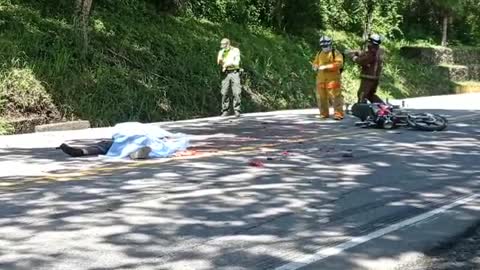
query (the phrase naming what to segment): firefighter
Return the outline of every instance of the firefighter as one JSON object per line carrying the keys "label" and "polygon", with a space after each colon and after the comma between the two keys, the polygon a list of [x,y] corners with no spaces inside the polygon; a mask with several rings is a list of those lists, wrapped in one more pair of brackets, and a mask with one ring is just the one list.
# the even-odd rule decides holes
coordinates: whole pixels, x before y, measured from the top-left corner
{"label": "firefighter", "polygon": [[357,51],[351,52],[352,60],[361,67],[361,72],[360,76],[361,82],[357,95],[359,103],[364,102],[367,100],[373,103],[383,103],[383,101],[376,93],[379,83],[380,77],[382,73],[384,54],[383,48],[380,48],[381,38],[378,34],[373,34],[369,36],[368,41],[367,51],[363,52],[359,52]]}
{"label": "firefighter", "polygon": [[317,54],[312,64],[313,70],[317,72],[316,85],[318,97],[318,104],[320,112],[320,117],[323,119],[329,118],[329,105],[333,105],[334,109],[334,120],[342,120],[344,117],[344,113],[343,108],[344,102],[341,87],[341,72],[343,65],[343,54],[333,47],[333,40],[327,36],[322,36],[319,41],[321,49]]}

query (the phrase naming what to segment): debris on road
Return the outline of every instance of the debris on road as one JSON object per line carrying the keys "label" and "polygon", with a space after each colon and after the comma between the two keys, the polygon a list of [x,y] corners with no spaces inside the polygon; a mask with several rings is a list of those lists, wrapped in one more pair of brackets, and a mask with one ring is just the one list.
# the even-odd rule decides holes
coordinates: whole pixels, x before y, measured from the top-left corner
{"label": "debris on road", "polygon": [[353,152],[352,150],[349,150],[345,151],[342,155],[342,157],[347,158],[352,158],[354,157]]}
{"label": "debris on road", "polygon": [[199,152],[196,150],[186,150],[184,151],[178,152],[174,155],[177,157],[181,157],[194,156],[199,155]]}
{"label": "debris on road", "polygon": [[248,164],[253,167],[257,167],[261,168],[264,167],[264,163],[262,161],[258,160],[250,160]]}

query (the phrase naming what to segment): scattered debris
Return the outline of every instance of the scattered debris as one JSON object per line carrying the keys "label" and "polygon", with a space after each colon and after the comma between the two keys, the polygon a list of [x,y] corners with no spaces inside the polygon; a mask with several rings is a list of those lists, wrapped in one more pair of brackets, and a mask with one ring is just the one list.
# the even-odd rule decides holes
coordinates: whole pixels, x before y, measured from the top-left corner
{"label": "scattered debris", "polygon": [[249,163],[250,166],[255,167],[264,167],[264,163],[262,161],[258,160],[250,160]]}
{"label": "scattered debris", "polygon": [[174,155],[177,157],[194,156],[198,155],[199,154],[198,151],[194,150],[186,150],[184,151],[178,152]]}

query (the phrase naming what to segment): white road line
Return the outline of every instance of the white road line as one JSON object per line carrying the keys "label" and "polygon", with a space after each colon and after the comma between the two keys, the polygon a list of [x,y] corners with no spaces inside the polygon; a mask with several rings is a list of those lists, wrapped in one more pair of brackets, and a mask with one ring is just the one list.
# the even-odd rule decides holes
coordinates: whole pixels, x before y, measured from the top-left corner
{"label": "white road line", "polygon": [[325,248],[320,250],[314,254],[304,256],[296,259],[292,262],[274,269],[276,270],[296,270],[309,265],[320,261],[332,256],[338,255],[347,250],[362,244],[403,228],[425,220],[434,216],[440,214],[458,206],[466,204],[476,199],[478,196],[475,194],[456,201],[452,203],[414,217],[408,219],[373,232],[363,236],[353,238],[349,241],[345,242],[334,247]]}

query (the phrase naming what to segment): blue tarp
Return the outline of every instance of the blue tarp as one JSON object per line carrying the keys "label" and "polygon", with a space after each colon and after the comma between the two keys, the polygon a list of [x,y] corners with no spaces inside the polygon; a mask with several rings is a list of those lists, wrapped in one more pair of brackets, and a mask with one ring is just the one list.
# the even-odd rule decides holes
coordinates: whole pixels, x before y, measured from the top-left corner
{"label": "blue tarp", "polygon": [[149,155],[149,158],[162,158],[171,156],[177,152],[186,150],[189,145],[189,139],[187,135],[180,133],[171,133],[157,126],[135,122],[119,123],[114,127],[113,144],[106,155],[107,157],[114,158],[125,158],[137,150],[146,146],[150,147],[152,150]]}

